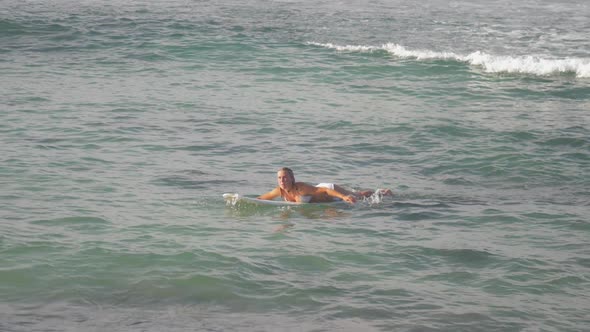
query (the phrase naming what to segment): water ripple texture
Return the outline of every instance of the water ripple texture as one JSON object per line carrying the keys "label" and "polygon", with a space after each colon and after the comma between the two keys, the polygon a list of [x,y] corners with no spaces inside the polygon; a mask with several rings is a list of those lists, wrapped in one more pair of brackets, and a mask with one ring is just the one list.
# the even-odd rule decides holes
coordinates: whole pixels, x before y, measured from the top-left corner
{"label": "water ripple texture", "polygon": [[[586,1],[429,1],[418,3],[399,1],[346,2],[314,1],[144,1],[0,1],[0,331],[19,331],[585,331],[590,325],[590,250],[590,133],[589,26],[590,7]],[[244,203],[226,206],[221,194],[232,192],[253,198],[276,187],[276,169],[291,166],[299,182],[333,182],[353,190],[391,188],[394,196],[372,196],[353,205],[268,206]]]}

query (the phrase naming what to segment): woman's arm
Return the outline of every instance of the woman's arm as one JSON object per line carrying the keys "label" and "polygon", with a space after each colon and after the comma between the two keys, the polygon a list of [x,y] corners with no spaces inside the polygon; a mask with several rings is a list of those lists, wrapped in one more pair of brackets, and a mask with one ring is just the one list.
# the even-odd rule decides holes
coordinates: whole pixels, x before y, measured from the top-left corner
{"label": "woman's arm", "polygon": [[261,195],[258,197],[256,198],[263,200],[272,200],[280,196],[281,196],[280,188],[278,187],[276,187],[276,188],[269,192]]}
{"label": "woman's arm", "polygon": [[317,188],[317,191],[326,193],[327,194],[332,197],[335,197],[341,199],[346,202],[350,203],[354,203],[356,202],[356,198],[352,195],[348,195],[335,190],[319,187],[321,188]]}

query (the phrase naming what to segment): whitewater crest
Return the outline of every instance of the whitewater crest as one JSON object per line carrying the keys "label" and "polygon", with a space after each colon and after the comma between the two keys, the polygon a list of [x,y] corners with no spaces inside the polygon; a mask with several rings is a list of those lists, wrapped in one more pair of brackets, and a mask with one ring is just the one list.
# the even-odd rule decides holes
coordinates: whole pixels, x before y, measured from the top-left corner
{"label": "whitewater crest", "polygon": [[346,45],[338,45],[330,43],[322,43],[310,42],[309,45],[333,49],[344,52],[386,52],[394,56],[401,58],[421,60],[445,60],[463,62],[481,68],[486,72],[491,73],[516,73],[543,76],[572,73],[579,78],[590,78],[590,58],[574,58],[550,59],[532,55],[524,56],[507,56],[493,55],[480,51],[476,51],[466,55],[463,55],[452,52],[441,52],[429,50],[415,50],[409,49],[401,45],[393,43],[387,43],[380,46]]}

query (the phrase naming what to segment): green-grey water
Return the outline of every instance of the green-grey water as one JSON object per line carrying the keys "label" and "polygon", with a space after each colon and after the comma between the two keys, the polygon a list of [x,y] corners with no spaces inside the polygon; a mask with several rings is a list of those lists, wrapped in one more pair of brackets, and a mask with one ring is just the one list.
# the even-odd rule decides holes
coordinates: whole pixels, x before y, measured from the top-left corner
{"label": "green-grey water", "polygon": [[[590,328],[590,249],[590,112],[590,6],[584,1],[465,2],[347,1],[126,1],[7,1],[0,3],[0,315],[0,331],[584,331]],[[298,181],[335,182],[350,188],[392,188],[394,196],[362,201],[354,205],[284,207],[247,205],[227,206],[220,195],[231,191],[254,197],[275,187],[278,167],[293,167]]]}

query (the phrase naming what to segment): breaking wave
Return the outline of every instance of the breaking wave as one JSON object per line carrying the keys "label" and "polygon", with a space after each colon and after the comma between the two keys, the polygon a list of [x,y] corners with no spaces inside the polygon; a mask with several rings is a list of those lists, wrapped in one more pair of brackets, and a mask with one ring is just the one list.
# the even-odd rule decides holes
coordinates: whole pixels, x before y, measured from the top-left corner
{"label": "breaking wave", "polygon": [[543,76],[572,73],[579,78],[590,78],[590,58],[574,58],[550,59],[532,55],[524,56],[507,56],[493,55],[478,51],[465,55],[458,54],[453,52],[440,52],[428,50],[413,50],[394,43],[387,43],[380,46],[344,45],[338,45],[330,43],[322,43],[310,42],[309,45],[328,48],[346,52],[360,52],[367,53],[384,51],[396,57],[420,60],[446,60],[463,62],[468,64],[482,68],[485,72],[492,73],[516,73]]}

